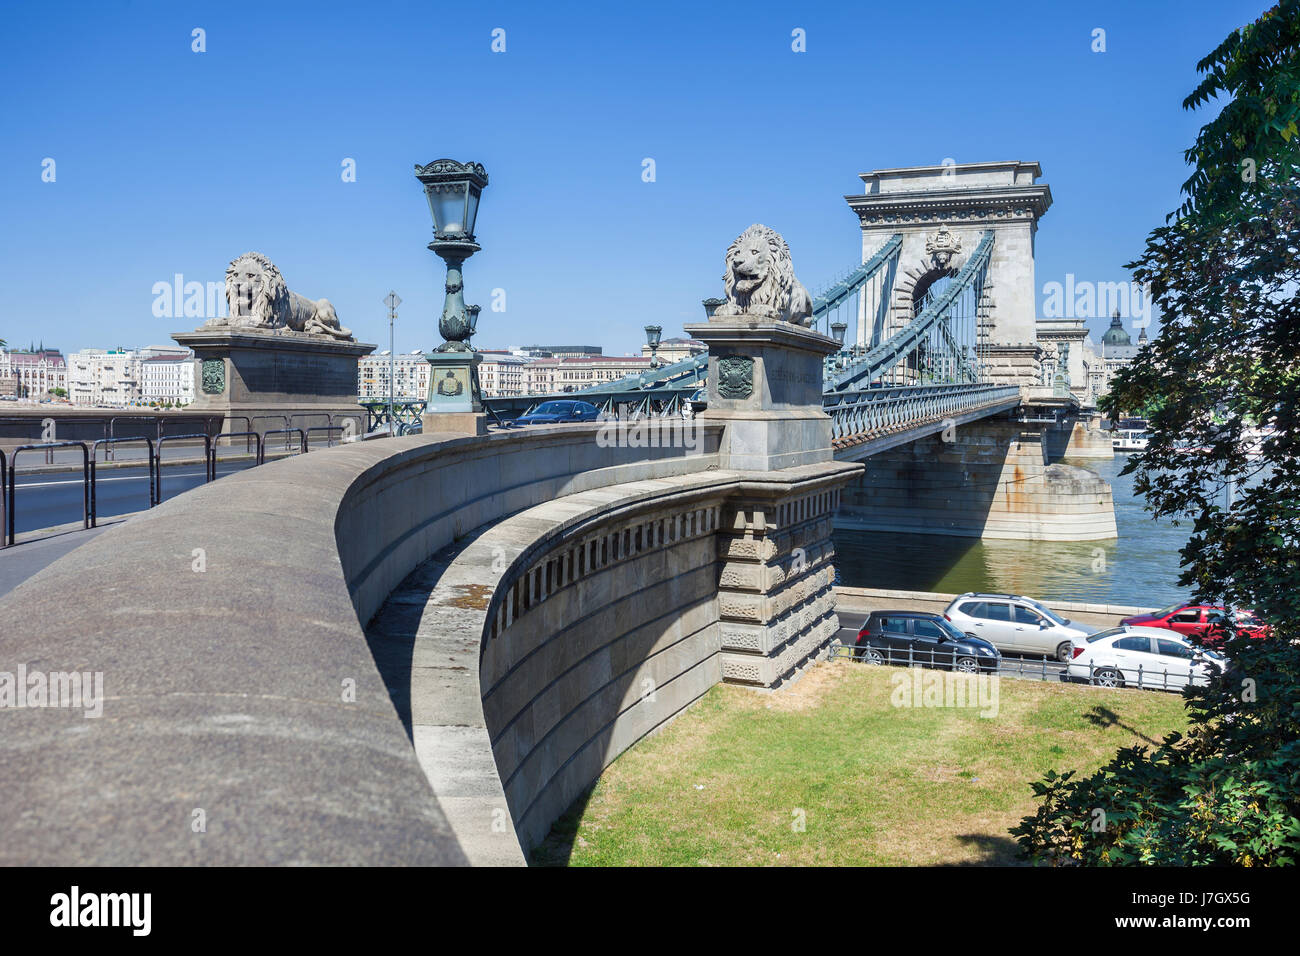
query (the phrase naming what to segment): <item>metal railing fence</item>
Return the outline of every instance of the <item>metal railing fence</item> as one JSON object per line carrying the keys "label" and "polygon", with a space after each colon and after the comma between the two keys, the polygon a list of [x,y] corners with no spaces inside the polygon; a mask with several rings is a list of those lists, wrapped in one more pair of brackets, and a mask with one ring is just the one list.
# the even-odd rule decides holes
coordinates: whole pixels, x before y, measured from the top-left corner
{"label": "metal railing fence", "polygon": [[1062,682],[1087,684],[1095,686],[1180,691],[1189,683],[1204,687],[1211,675],[1149,667],[1139,661],[1135,667],[1061,662],[1046,656],[981,658],[968,654],[953,654],[951,650],[943,651],[941,644],[923,648],[911,644],[905,648],[865,644],[846,645],[836,640],[830,644],[828,660],[850,660],[867,664],[964,670],[955,664],[964,659],[975,659],[979,664],[968,671],[1009,676],[1030,677],[1042,680],[1056,679]]}
{"label": "metal railing fence", "polygon": [[[288,427],[289,416],[255,416],[275,423],[284,422],[287,427],[212,434],[208,431],[168,434],[160,422],[154,434],[112,434],[119,430],[119,423],[146,419],[133,416],[115,416],[103,424],[108,437],[86,440],[71,440],[23,444],[6,453],[0,450],[0,547],[11,547],[16,541],[16,519],[17,461],[20,452],[43,451],[46,465],[55,465],[53,454],[57,449],[77,449],[82,459],[83,528],[98,527],[98,503],[99,453],[102,448],[105,465],[111,462],[118,468],[136,466],[135,459],[115,459],[114,448],[127,443],[143,443],[145,455],[137,464],[147,470],[149,509],[163,502],[164,447],[176,443],[203,443],[197,460],[183,459],[184,464],[202,465],[204,484],[217,478],[219,442],[223,440],[244,439],[244,453],[253,459],[250,468],[265,464],[271,437],[284,435],[283,450],[291,455],[304,454],[311,450],[310,435],[325,434],[325,448],[348,439],[346,420],[357,416],[342,415],[337,425],[333,414],[315,414],[329,424],[306,427]],[[251,424],[254,418],[234,416]]]}

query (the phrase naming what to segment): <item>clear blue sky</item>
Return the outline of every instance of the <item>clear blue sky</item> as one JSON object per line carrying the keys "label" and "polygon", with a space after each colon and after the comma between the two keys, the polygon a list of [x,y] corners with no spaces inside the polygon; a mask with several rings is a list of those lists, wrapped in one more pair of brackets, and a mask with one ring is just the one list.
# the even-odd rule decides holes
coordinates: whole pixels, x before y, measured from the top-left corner
{"label": "clear blue sky", "polygon": [[[431,220],[411,167],[444,156],[481,161],[491,174],[476,229],[484,249],[466,265],[467,300],[485,306],[475,344],[593,343],[617,355],[640,348],[645,323],[660,322],[667,337],[701,316],[700,299],[719,293],[724,248],[748,223],[762,221],[787,236],[799,277],[814,290],[860,259],[860,231],[842,196],[861,190],[858,173],[882,167],[1010,159],[1039,160],[1056,200],[1037,233],[1037,286],[1065,277],[1116,282],[1171,207],[1186,173],[1181,153],[1206,117],[1183,113],[1180,100],[1196,84],[1195,63],[1232,29],[1260,15],[1268,0],[1045,2],[641,3],[637,4],[222,2],[8,2],[0,47],[1,336],[18,346],[33,338],[65,349],[163,343],[194,320],[154,318],[152,286],[181,272],[187,280],[221,281],[229,259],[252,248],[271,256],[296,292],[329,299],[360,339],[387,345],[384,293],[400,293],[399,350],[435,346],[444,272],[427,248]],[[506,289],[506,313],[487,310],[495,287]],[[791,52],[791,30],[806,30],[807,53]],[[491,52],[491,30],[506,29],[506,53]],[[356,160],[357,182],[341,181],[343,158]],[[190,51],[195,27],[206,30],[206,53]],[[1106,53],[1089,49],[1097,26],[1106,30]],[[656,160],[657,182],[641,181],[645,157]],[[41,182],[45,157],[56,160],[56,182]]]}

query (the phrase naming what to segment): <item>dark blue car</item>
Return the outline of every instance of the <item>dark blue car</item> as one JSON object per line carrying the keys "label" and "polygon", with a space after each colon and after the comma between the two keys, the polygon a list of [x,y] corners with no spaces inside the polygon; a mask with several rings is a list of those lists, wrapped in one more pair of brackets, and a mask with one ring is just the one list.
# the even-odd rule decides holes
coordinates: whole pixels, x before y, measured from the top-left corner
{"label": "dark blue car", "polygon": [[591,422],[597,419],[599,412],[595,406],[587,402],[572,400],[557,400],[545,402],[529,413],[516,418],[513,424],[519,425],[538,424],[550,424],[576,422]]}

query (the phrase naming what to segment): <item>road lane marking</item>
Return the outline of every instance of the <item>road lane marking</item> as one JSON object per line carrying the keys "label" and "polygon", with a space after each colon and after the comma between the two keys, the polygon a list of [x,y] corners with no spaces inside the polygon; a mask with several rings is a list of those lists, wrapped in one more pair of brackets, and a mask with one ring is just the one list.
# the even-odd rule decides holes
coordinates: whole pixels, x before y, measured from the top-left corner
{"label": "road lane marking", "polygon": [[[84,485],[84,479],[80,478],[66,481],[32,482],[24,481],[20,478],[15,488],[30,488],[47,487],[63,485]],[[100,477],[97,473],[95,481],[97,485],[104,482],[119,481],[139,481],[149,479],[148,475],[116,477]],[[185,473],[165,473],[164,477],[168,479],[188,477],[203,477],[205,472]]]}

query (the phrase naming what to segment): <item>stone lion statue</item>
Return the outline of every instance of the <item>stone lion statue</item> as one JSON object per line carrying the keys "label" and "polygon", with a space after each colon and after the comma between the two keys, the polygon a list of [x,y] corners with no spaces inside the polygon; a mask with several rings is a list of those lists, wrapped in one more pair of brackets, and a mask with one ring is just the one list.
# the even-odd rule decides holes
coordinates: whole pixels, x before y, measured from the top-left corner
{"label": "stone lion statue", "polygon": [[761,224],[753,224],[732,243],[727,252],[724,279],[726,302],[713,313],[719,316],[760,315],[806,326],[812,325],[812,300],[806,289],[795,277],[787,243],[777,232]]}
{"label": "stone lion statue", "polygon": [[311,300],[289,290],[278,268],[265,256],[257,252],[248,252],[233,260],[226,271],[225,293],[228,305],[228,318],[211,320],[207,326],[222,325],[237,328],[280,329],[324,335],[337,339],[352,340],[352,332],[342,327],[332,305],[327,299]]}

